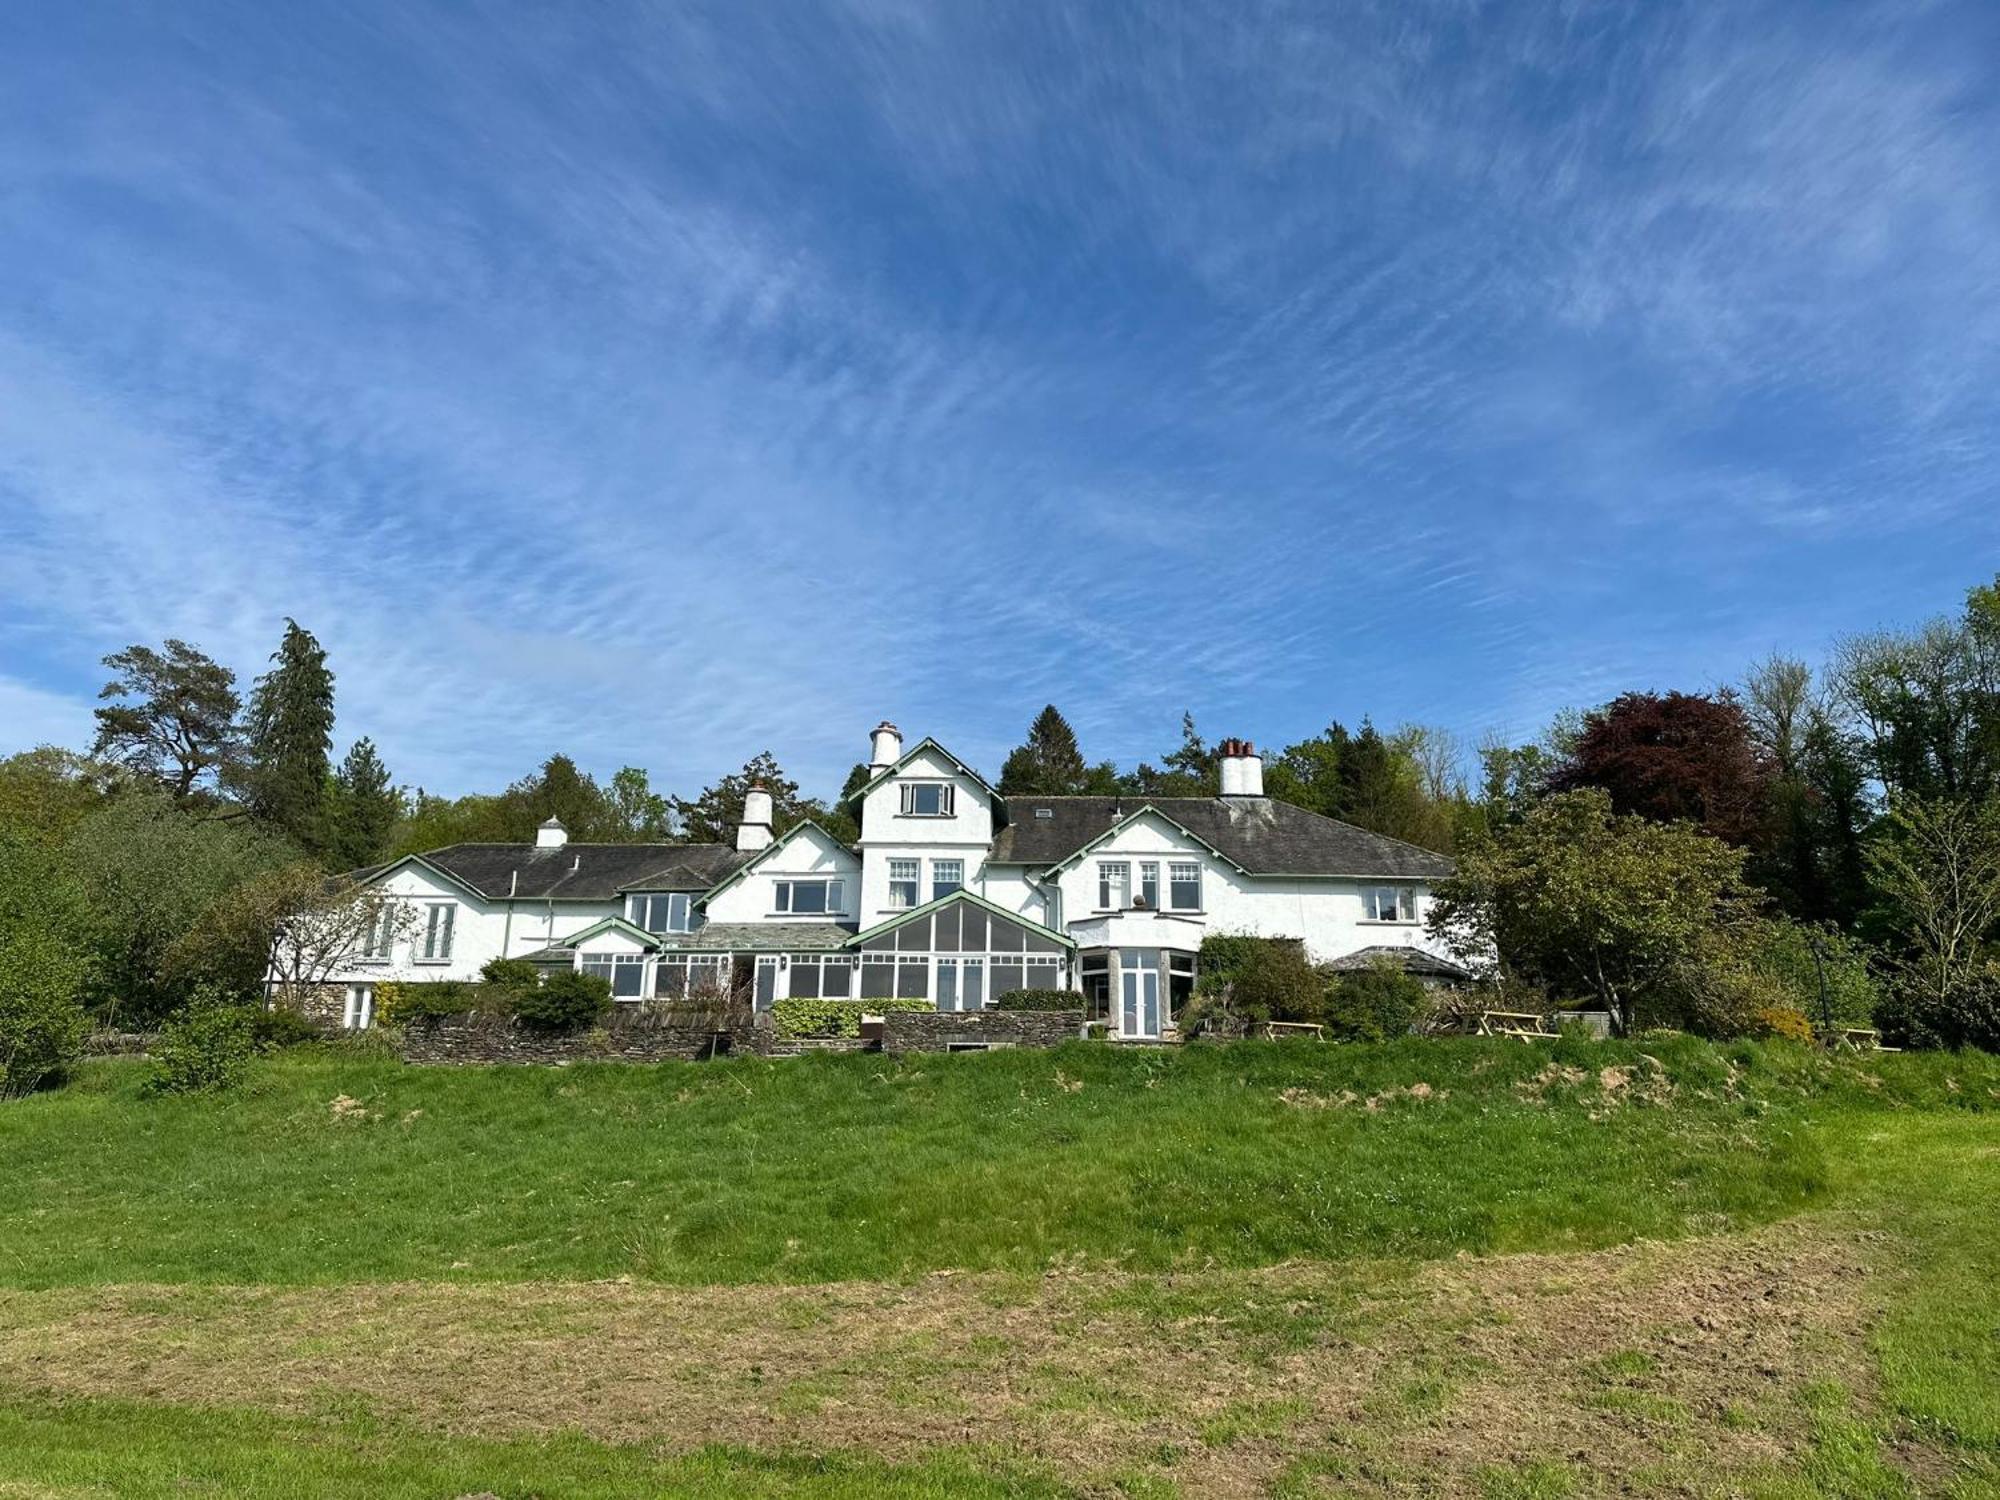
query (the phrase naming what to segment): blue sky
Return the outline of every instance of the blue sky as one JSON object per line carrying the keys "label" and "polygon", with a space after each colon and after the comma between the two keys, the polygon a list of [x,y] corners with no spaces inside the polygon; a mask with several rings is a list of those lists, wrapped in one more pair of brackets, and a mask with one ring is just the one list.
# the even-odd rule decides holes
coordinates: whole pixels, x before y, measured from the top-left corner
{"label": "blue sky", "polygon": [[453,792],[498,786],[560,748],[602,773],[632,762],[686,792],[768,746],[814,790],[831,790],[883,714],[992,768],[1045,700],[1064,706],[1092,756],[1157,756],[1191,707],[1205,731],[1283,744],[1340,717],[1530,737],[1554,711],[1636,687],[1713,687],[1776,646],[1816,654],[1841,632],[1938,613],[2000,566],[2000,6],[1893,4],[1077,4],[235,5],[15,6],[0,14],[0,750],[85,738],[105,651],[179,634],[250,675],[294,614],[327,644],[338,676],[341,740],[372,734],[399,779]]}

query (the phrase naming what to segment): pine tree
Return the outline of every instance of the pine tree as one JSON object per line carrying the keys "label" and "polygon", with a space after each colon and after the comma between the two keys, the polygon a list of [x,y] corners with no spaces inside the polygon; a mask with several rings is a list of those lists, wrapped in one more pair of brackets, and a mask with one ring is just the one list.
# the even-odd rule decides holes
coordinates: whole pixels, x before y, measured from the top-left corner
{"label": "pine tree", "polygon": [[1010,754],[1003,766],[998,790],[1004,795],[1075,795],[1084,791],[1089,774],[1071,726],[1053,704],[1047,705],[1032,723],[1025,743]]}
{"label": "pine tree", "polygon": [[240,705],[233,672],[185,642],[169,638],[162,653],[140,644],[102,659],[116,674],[98,695],[103,699],[123,699],[93,711],[99,727],[91,754],[108,757],[160,783],[183,804],[207,791],[206,782],[230,775],[240,752],[236,720]]}
{"label": "pine tree", "polygon": [[326,798],[334,717],[334,680],[326,664],[326,654],[312,634],[288,618],[283,639],[271,659],[275,667],[256,681],[249,709],[247,799],[252,814],[287,835],[307,852],[319,853],[326,839]]}
{"label": "pine tree", "polygon": [[350,870],[374,864],[386,856],[396,822],[403,812],[403,798],[391,784],[389,773],[369,738],[363,737],[352,746],[333,776],[328,794],[328,828],[324,856],[337,869]]}
{"label": "pine tree", "polygon": [[800,800],[798,783],[785,775],[774,756],[767,750],[748,761],[740,772],[727,775],[692,800],[675,799],[675,811],[685,829],[685,837],[692,842],[732,843],[742,816],[745,796],[752,782],[761,784],[773,797],[773,833],[783,833],[803,817],[811,816],[818,806]]}

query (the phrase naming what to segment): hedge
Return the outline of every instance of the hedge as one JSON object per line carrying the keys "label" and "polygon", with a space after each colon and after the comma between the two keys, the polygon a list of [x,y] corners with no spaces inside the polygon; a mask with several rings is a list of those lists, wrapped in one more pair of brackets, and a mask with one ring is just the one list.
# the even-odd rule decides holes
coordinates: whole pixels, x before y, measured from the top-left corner
{"label": "hedge", "polygon": [[779,1037],[858,1037],[862,1016],[934,1009],[930,1001],[918,999],[837,999],[791,998],[776,1001],[772,1008],[774,1027]]}
{"label": "hedge", "polygon": [[1066,1011],[1087,1009],[1087,1002],[1084,995],[1076,991],[1039,990],[1011,990],[998,995],[993,1008],[1002,1011]]}

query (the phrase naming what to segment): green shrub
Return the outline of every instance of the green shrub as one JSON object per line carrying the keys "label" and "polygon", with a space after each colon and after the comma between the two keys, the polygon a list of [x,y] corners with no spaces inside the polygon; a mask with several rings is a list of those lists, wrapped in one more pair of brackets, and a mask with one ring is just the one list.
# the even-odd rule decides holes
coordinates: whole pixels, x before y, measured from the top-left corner
{"label": "green shrub", "polygon": [[88,962],[59,934],[23,926],[10,933],[0,933],[0,1098],[26,1093],[61,1077],[81,1054],[90,1025],[80,994]]}
{"label": "green shrub", "polygon": [[1407,1035],[1428,1006],[1429,994],[1424,985],[1390,961],[1382,961],[1363,971],[1340,974],[1328,987],[1324,999],[1325,1023],[1332,1034],[1348,1039],[1378,1041]]}
{"label": "green shrub", "polygon": [[814,1037],[854,1037],[858,1035],[862,1015],[885,1015],[892,1012],[927,1011],[933,1009],[931,1001],[915,999],[828,999],[795,998],[777,1000],[771,1009],[776,1035],[787,1038]]}
{"label": "green shrub", "polygon": [[292,1047],[319,1042],[322,1038],[321,1030],[296,1009],[284,1004],[252,1010],[251,1029],[253,1045],[258,1052],[270,1052]]}
{"label": "green shrub", "polygon": [[994,1002],[993,1008],[1002,1011],[1059,1011],[1082,1010],[1087,1007],[1086,997],[1076,991],[1027,990],[1013,990],[1002,993]]}
{"label": "green shrub", "polygon": [[1886,1041],[1895,1046],[1924,1049],[1947,1048],[1955,1050],[1971,1047],[1990,1052],[2000,1052],[2000,967],[1989,966],[1942,998],[1909,984],[1895,985],[1881,998],[1874,1018]]}
{"label": "green shrub", "polygon": [[376,987],[377,1014],[384,1020],[401,1025],[435,1021],[476,1011],[511,1010],[511,1005],[496,1005],[495,997],[481,986],[465,981],[418,981],[385,983]]}
{"label": "green shrub", "polygon": [[1253,940],[1226,985],[1227,1010],[1252,1021],[1316,1022],[1325,1015],[1325,980],[1305,957],[1302,946],[1292,940]]}
{"label": "green shrub", "polygon": [[541,983],[542,971],[533,963],[525,959],[494,958],[481,968],[481,978],[488,985],[505,991],[515,991],[537,988]]}
{"label": "green shrub", "polygon": [[566,970],[553,973],[537,987],[509,993],[512,1012],[523,1024],[537,1030],[556,1032],[585,1030],[600,1020],[610,1011],[613,1003],[609,984],[603,977],[576,970]]}
{"label": "green shrub", "polygon": [[166,1022],[152,1050],[153,1071],[145,1086],[154,1094],[227,1091],[238,1085],[254,1054],[253,1025],[254,1008],[239,1004],[219,1003],[200,990],[187,1007]]}

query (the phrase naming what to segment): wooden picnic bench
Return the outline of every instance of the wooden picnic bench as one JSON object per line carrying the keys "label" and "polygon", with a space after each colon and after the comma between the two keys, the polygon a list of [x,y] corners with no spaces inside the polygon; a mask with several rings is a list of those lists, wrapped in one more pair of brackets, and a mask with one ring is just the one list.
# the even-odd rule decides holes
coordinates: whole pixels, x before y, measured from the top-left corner
{"label": "wooden picnic bench", "polygon": [[1321,1023],[1303,1023],[1272,1021],[1265,1023],[1265,1035],[1267,1039],[1276,1040],[1281,1036],[1310,1035],[1315,1041],[1324,1042],[1324,1029]]}
{"label": "wooden picnic bench", "polygon": [[1475,1034],[1485,1036],[1502,1035],[1525,1041],[1554,1038],[1557,1034],[1549,1025],[1546,1016],[1536,1013],[1523,1013],[1488,1010],[1480,1013]]}
{"label": "wooden picnic bench", "polygon": [[1859,1052],[1898,1052],[1903,1049],[1883,1045],[1879,1032],[1876,1028],[1850,1027],[1836,1028],[1830,1041],[1835,1050],[1844,1049]]}

